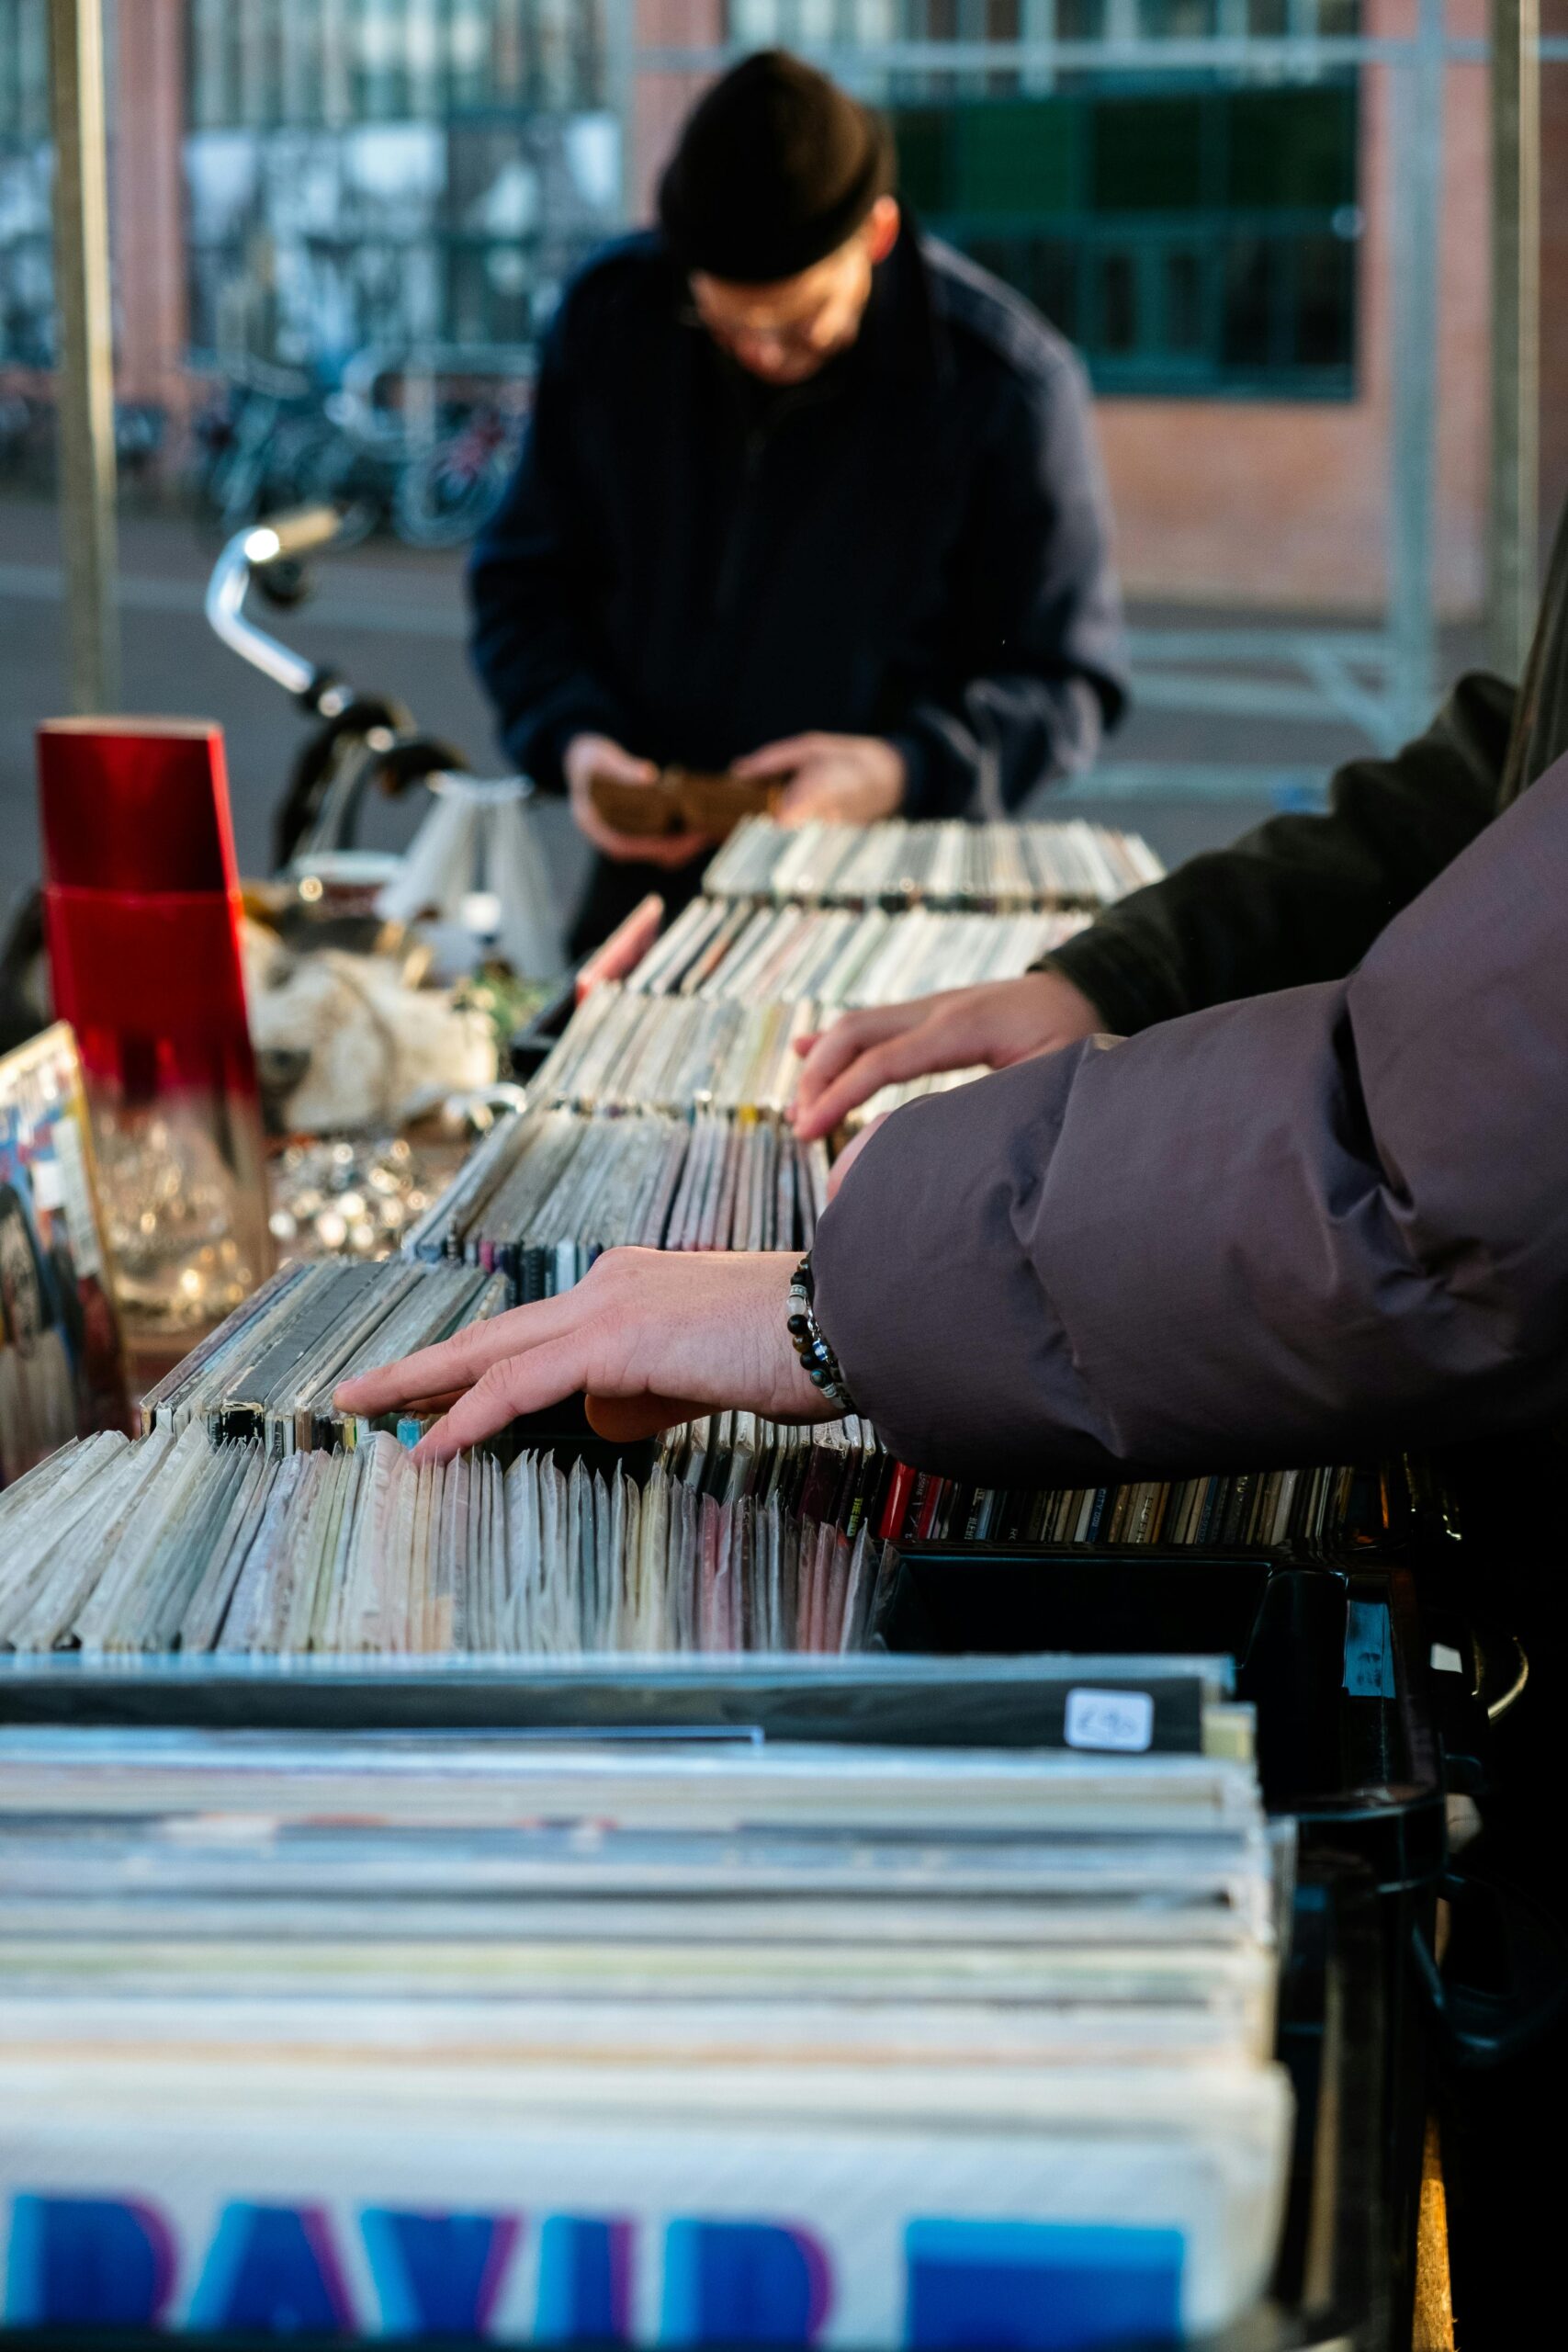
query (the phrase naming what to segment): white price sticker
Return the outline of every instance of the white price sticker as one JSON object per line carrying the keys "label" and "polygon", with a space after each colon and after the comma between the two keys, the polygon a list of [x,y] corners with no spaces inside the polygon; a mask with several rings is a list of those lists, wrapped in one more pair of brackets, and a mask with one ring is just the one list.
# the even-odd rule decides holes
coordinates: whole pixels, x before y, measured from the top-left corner
{"label": "white price sticker", "polygon": [[1155,1708],[1152,1694],[1138,1690],[1112,1690],[1076,1688],[1066,1694],[1064,1738],[1069,1747],[1141,1754],[1149,1748],[1153,1737]]}

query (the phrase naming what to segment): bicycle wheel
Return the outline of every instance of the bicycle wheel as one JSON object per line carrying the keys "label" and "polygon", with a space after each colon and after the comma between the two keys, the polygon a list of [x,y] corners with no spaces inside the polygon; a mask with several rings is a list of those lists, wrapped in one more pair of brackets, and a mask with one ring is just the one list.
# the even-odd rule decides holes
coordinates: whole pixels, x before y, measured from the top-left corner
{"label": "bicycle wheel", "polygon": [[385,492],[376,464],[343,435],[327,430],[302,455],[296,470],[299,503],[308,504],[319,502],[335,505],[342,519],[333,545],[336,551],[361,545],[373,535],[386,515]]}
{"label": "bicycle wheel", "polygon": [[510,460],[504,448],[489,449],[477,458],[467,454],[461,435],[410,461],[400,475],[394,498],[393,519],[398,535],[410,546],[434,549],[453,548],[464,544],[477,534],[499,503],[509,477]]}

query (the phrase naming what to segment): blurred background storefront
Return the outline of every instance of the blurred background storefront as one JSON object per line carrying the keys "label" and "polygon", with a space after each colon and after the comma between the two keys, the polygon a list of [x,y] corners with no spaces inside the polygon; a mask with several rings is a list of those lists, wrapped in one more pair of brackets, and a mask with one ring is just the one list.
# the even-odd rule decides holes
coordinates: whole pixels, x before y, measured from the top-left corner
{"label": "blurred background storefront", "polygon": [[[1330,762],[1366,743],[1387,748],[1423,718],[1445,676],[1483,650],[1493,401],[1487,0],[107,0],[118,471],[135,527],[124,548],[128,691],[147,709],[190,698],[251,731],[239,765],[282,758],[284,719],[247,707],[192,637],[203,544],[267,505],[325,493],[351,505],[364,548],[352,599],[317,608],[323,658],[359,649],[369,669],[420,660],[421,704],[477,749],[489,729],[462,662],[461,548],[515,451],[538,345],[566,277],[598,241],[642,220],[675,126],[707,75],[744,47],[799,46],[891,115],[913,211],[1029,295],[1083,351],[1094,382],[1134,628],[1137,716],[1071,797],[1148,826],[1174,856],[1273,807],[1316,805]],[[0,600],[16,599],[0,647],[32,679],[52,655],[52,365],[46,0],[0,0]],[[1568,484],[1568,0],[1542,0],[1539,512],[1547,524]],[[26,722],[0,690],[0,801],[28,791]],[[177,537],[192,503],[208,524],[206,542]]]}
{"label": "blurred background storefront", "polygon": [[[119,0],[111,16],[118,382],[123,403],[163,414],[172,452],[206,380],[250,359],[335,378],[367,346],[453,352],[522,375],[565,276],[596,240],[643,215],[666,142],[699,76],[670,62],[728,42],[824,44],[894,116],[907,195],[921,218],[1023,289],[1086,353],[1100,395],[1129,587],[1137,594],[1355,609],[1382,598],[1391,293],[1389,71],[1376,62],[1280,67],[1267,51],[1292,34],[1344,41],[1408,29],[1408,0]],[[1435,593],[1445,614],[1475,609],[1483,581],[1488,309],[1485,240],[1472,232],[1487,172],[1484,67],[1460,58],[1444,72]],[[0,356],[13,397],[51,362],[46,48],[43,0],[0,0]],[[1568,308],[1551,290],[1568,272],[1568,175],[1547,174],[1543,226],[1542,507],[1551,508],[1568,479]],[[1009,52],[1039,41],[1126,48],[1126,63],[1031,69]],[[1546,68],[1543,152],[1568,139],[1568,74]],[[1150,52],[1219,40],[1224,62],[1171,70]],[[1483,30],[1481,0],[1453,0],[1450,37]],[[947,70],[910,62],[944,43],[959,62]]]}

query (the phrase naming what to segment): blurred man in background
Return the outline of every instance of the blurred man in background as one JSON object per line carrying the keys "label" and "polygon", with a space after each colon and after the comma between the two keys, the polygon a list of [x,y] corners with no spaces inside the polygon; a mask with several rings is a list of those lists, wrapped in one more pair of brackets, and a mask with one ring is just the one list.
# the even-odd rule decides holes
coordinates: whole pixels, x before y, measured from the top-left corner
{"label": "blurred man in background", "polygon": [[737,771],[780,785],[786,820],[1002,813],[1039,784],[1086,767],[1124,701],[1124,653],[1104,485],[1079,362],[1027,303],[967,261],[916,235],[894,198],[891,140],[879,120],[805,63],[776,51],[750,56],[705,95],[689,119],[660,189],[660,230],[621,242],[590,265],[569,291],[544,353],[532,424],[516,478],[473,558],[474,655],[513,761],[543,786],[569,792],[577,824],[601,854],[571,945],[585,953],[653,886],[677,903],[694,891],[706,842],[690,834],[655,842],[606,826],[590,799],[593,775],[649,786],[664,764]]}

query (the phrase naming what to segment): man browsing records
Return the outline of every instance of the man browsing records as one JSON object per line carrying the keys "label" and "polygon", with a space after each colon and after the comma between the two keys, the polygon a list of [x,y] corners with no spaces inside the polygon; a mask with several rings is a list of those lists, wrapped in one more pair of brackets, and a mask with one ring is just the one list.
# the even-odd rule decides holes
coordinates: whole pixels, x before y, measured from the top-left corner
{"label": "man browsing records", "polygon": [[660,188],[660,226],[600,254],[569,289],[546,346],[525,449],[504,503],[475,550],[473,653],[512,759],[544,787],[562,790],[599,858],[571,944],[584,953],[651,887],[677,904],[694,892],[708,844],[692,832],[656,841],[611,828],[590,798],[596,774],[633,787],[653,784],[662,765],[738,772],[779,786],[785,821],[1001,812],[1042,782],[1085,767],[1124,702],[1124,652],[1105,493],[1081,367],[1066,344],[1020,298],[958,254],[919,234],[896,198],[889,133],[876,118],[800,61],[776,51],[750,57],[709,90],[690,117]]}

